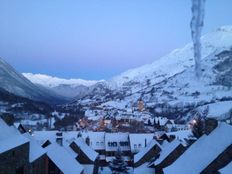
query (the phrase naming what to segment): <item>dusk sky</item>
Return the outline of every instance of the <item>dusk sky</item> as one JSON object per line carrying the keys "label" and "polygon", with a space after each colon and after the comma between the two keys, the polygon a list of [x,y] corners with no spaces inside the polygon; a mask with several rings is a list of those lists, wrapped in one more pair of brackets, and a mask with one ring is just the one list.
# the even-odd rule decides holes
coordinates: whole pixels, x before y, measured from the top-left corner
{"label": "dusk sky", "polygon": [[[187,43],[191,41],[190,25],[191,13],[191,0],[36,0],[0,0],[0,57],[4,59],[20,72],[41,73],[66,78],[103,79],[107,79],[126,70],[152,62],[176,48],[182,47]],[[213,30],[223,25],[228,25],[232,24],[232,0],[206,0],[205,24],[203,34]]]}

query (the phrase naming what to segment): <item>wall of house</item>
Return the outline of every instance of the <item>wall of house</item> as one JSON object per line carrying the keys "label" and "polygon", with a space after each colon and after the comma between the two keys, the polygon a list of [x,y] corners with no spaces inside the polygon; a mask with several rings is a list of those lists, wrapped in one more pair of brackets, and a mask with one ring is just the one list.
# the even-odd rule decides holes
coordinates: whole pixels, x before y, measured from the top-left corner
{"label": "wall of house", "polygon": [[46,156],[44,155],[42,156],[38,159],[34,161],[34,162],[30,164],[30,174],[45,174],[46,172],[46,166],[45,168],[46,164]]}
{"label": "wall of house", "polygon": [[22,145],[5,152],[0,154],[0,174],[29,174],[29,143],[26,143]]}

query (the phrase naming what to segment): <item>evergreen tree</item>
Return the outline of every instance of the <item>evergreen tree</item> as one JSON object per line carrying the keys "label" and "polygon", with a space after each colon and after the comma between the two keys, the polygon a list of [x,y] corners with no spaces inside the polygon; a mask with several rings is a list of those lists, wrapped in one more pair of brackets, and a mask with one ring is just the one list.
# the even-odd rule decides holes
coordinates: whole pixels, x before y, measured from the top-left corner
{"label": "evergreen tree", "polygon": [[115,159],[111,162],[109,166],[112,172],[112,174],[128,174],[128,171],[127,164],[124,160],[122,156],[122,153],[119,147],[115,155]]}

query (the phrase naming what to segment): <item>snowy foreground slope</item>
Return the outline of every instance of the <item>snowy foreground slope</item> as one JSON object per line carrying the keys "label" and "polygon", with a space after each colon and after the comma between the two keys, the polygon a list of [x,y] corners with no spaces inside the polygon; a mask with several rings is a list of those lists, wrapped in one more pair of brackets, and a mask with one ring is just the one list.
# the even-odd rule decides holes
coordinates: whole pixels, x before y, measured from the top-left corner
{"label": "snowy foreground slope", "polygon": [[[85,105],[90,102],[104,106],[106,105],[115,108],[119,107],[122,109],[137,103],[137,99],[142,99],[147,107],[151,108],[155,114],[178,117],[179,116],[192,116],[196,110],[200,109],[208,113],[210,109],[214,107],[217,103],[223,105],[228,105],[228,102],[232,100],[232,53],[231,49],[232,45],[232,26],[225,26],[207,34],[201,38],[202,44],[202,78],[199,80],[195,77],[192,44],[188,44],[183,48],[174,50],[169,54],[155,61],[151,64],[127,71],[113,78],[109,81],[98,83],[90,88],[93,90],[89,90],[85,96],[79,96],[75,103]],[[229,112],[232,107],[228,106],[223,113],[217,113],[214,117],[226,116],[225,112]],[[223,104],[222,102],[227,102]]]}

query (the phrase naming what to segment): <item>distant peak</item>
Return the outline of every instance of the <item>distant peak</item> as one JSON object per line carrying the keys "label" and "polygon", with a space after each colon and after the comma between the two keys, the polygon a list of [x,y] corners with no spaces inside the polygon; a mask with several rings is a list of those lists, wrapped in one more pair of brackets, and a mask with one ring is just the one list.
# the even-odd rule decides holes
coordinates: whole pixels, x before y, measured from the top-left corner
{"label": "distant peak", "polygon": [[[74,78],[70,79],[68,79],[60,78],[44,74],[23,73],[22,72],[23,76],[24,76],[32,82],[32,83],[39,84],[46,87],[56,87],[60,85],[64,85],[79,86],[81,85],[86,86],[91,86],[101,81],[91,80],[75,79]],[[102,81],[104,80],[100,80]]]}

